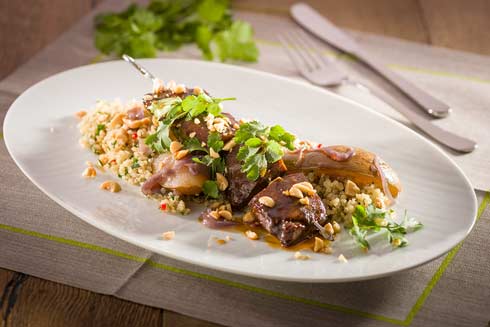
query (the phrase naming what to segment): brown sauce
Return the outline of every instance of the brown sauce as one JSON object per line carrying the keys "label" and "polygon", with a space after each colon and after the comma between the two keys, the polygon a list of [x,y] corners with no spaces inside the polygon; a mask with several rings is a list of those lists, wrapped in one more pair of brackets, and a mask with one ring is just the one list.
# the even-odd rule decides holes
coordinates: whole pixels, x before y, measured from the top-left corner
{"label": "brown sauce", "polygon": [[249,230],[253,231],[259,235],[259,240],[266,241],[267,245],[273,248],[296,252],[297,251],[308,250],[312,250],[314,245],[314,238],[309,239],[301,242],[295,245],[288,247],[283,247],[278,239],[274,236],[261,227],[257,227],[251,226],[244,224],[239,224],[235,226],[225,227],[221,229],[233,233],[239,233],[246,237],[245,232]]}

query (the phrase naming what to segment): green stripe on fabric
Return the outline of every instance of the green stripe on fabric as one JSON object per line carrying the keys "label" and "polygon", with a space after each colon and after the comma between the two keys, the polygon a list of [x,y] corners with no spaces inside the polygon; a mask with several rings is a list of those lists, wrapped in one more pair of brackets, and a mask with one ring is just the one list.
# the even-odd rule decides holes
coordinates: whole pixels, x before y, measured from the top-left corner
{"label": "green stripe on fabric", "polygon": [[97,55],[89,61],[89,64],[93,64],[98,63],[104,59],[105,57],[105,55],[101,53]]}
{"label": "green stripe on fabric", "polygon": [[82,242],[28,230],[3,224],[0,224],[0,229],[16,233],[34,237],[72,246],[106,254],[125,259],[137,262],[145,263],[154,268],[168,271],[214,282],[240,289],[291,301],[315,306],[349,314],[353,314],[362,317],[369,318],[394,324],[404,326],[404,322],[401,320],[374,314],[358,310],[305,298],[293,296],[282,293],[245,284],[221,278],[214,276],[172,266],[156,262],[152,260],[132,255],[122,252],[92,244]]}
{"label": "green stripe on fabric", "polygon": [[[441,264],[419,297],[407,316],[405,320],[406,325],[409,326],[416,315],[422,307],[425,302],[427,298],[431,293],[433,288],[438,282],[444,273],[447,268],[454,258],[462,246],[464,241],[463,241],[451,250]],[[478,221],[490,202],[490,192],[487,192],[484,197],[479,207],[477,215],[477,221]]]}

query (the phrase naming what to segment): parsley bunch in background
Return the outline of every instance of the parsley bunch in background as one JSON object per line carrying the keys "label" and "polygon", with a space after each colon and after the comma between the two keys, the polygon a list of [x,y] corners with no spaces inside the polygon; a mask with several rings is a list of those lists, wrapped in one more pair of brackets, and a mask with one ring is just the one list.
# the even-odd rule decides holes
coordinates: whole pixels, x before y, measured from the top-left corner
{"label": "parsley bunch in background", "polygon": [[229,4],[227,0],[181,0],[177,1],[165,0],[152,0],[147,7],[141,7],[135,4],[129,6],[125,11],[118,13],[106,13],[98,15],[95,20],[95,45],[103,54],[114,54],[119,56],[125,53],[134,57],[155,57],[158,50],[167,51],[174,51],[184,44],[195,43],[201,50],[204,58],[211,60],[218,57],[221,61],[231,60],[244,61],[256,61],[258,56],[258,50],[253,39],[253,29],[247,22],[233,20],[229,12]]}

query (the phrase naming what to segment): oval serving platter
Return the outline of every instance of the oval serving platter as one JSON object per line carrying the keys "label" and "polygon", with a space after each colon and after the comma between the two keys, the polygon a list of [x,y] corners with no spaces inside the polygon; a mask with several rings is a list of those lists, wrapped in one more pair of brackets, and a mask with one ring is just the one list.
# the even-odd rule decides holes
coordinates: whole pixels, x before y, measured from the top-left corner
{"label": "oval serving platter", "polygon": [[[100,183],[115,176],[99,173],[95,180],[84,179],[81,175],[87,160],[95,161],[95,155],[78,144],[79,133],[74,112],[92,107],[98,99],[127,101],[140,97],[151,89],[151,84],[122,61],[102,63],[69,70],[42,81],[25,91],[11,106],[4,121],[4,135],[8,150],[17,164],[30,180],[56,202],[88,223],[116,237],[159,254],[213,269],[262,278],[306,282],[343,282],[381,277],[421,265],[443,255],[467,236],[475,223],[477,206],[475,193],[467,178],[448,156],[433,144],[401,124],[361,105],[311,85],[270,74],[230,65],[188,60],[141,59],[142,64],[164,80],[173,80],[191,86],[201,86],[216,97],[237,97],[236,101],[225,103],[225,109],[236,116],[260,120],[267,124],[280,124],[303,139],[309,139],[325,144],[343,144],[365,148],[378,154],[394,168],[402,181],[403,189],[396,208],[400,214],[406,209],[410,215],[423,222],[424,229],[408,235],[410,246],[394,250],[389,246],[377,246],[366,254],[360,251],[345,231],[333,245],[334,255],[311,253],[311,259],[306,261],[293,260],[294,252],[274,248],[262,241],[252,241],[239,234],[232,235],[234,240],[224,245],[215,245],[208,241],[214,237],[224,238],[230,231],[210,230],[198,222],[199,207],[187,216],[167,214],[158,210],[158,203],[142,196],[138,188],[121,182],[123,190],[116,194],[99,190]],[[161,232],[175,230],[176,236],[171,242],[160,239]],[[349,259],[347,263],[342,263],[336,258],[340,253]]]}

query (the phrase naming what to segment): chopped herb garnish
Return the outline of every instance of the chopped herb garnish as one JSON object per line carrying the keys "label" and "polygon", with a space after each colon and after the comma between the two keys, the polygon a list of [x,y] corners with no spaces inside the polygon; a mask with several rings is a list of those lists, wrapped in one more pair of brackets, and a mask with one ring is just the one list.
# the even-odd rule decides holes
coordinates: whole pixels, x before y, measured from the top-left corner
{"label": "chopped herb garnish", "polygon": [[156,132],[146,137],[145,144],[149,145],[156,151],[160,153],[169,149],[171,141],[170,136],[170,131],[172,126],[176,121],[185,117],[187,121],[201,115],[213,114],[215,116],[221,116],[221,109],[219,105],[222,101],[233,100],[236,98],[213,98],[204,93],[197,96],[193,95],[187,96],[183,101],[179,98],[171,98],[155,101],[152,104],[148,109],[161,120]]}
{"label": "chopped herb garnish", "polygon": [[[214,179],[217,172],[223,173],[225,169],[225,163],[224,159],[220,156],[216,158],[212,157],[208,148],[201,147],[197,150],[207,153],[202,158],[194,157],[192,161],[203,164],[210,167],[212,180]],[[223,146],[223,142],[219,134],[215,132],[209,134],[208,139],[207,143],[210,150],[211,148],[217,153],[222,150]],[[194,140],[192,143],[196,143]]]}
{"label": "chopped herb garnish", "polygon": [[98,136],[103,129],[104,131],[106,127],[105,124],[98,124],[96,128],[96,131],[95,136]]}
{"label": "chopped herb garnish", "polygon": [[265,126],[256,121],[253,121],[242,124],[236,132],[234,140],[237,144],[241,144],[237,157],[242,163],[242,172],[246,173],[249,180],[254,181],[266,173],[268,164],[274,163],[281,159],[284,154],[284,147],[291,150],[295,149],[293,143],[295,139],[294,135],[287,132],[281,126],[277,125],[270,127]]}
{"label": "chopped herb garnish", "polygon": [[406,211],[401,225],[390,219],[390,212],[377,208],[372,205],[365,207],[357,205],[352,216],[353,227],[348,230],[350,234],[361,248],[368,250],[370,245],[366,238],[369,232],[385,231],[387,234],[389,242],[396,247],[403,247],[408,245],[408,240],[403,236],[410,232],[416,231],[424,226],[421,223],[412,218],[408,218]]}
{"label": "chopped herb garnish", "polygon": [[140,166],[138,159],[134,157],[132,163],[131,168],[134,169],[139,168]]}
{"label": "chopped herb garnish", "polygon": [[157,50],[170,51],[176,50],[182,45],[188,43],[196,43],[201,50],[204,58],[211,60],[216,56],[222,61],[231,60],[256,61],[258,56],[258,50],[253,39],[253,28],[247,23],[232,19],[229,8],[229,0],[197,0],[175,1],[152,0],[146,8],[133,4],[120,13],[104,13],[95,17],[95,45],[103,53],[108,54],[113,53],[119,56],[125,53],[134,57],[156,57]]}

